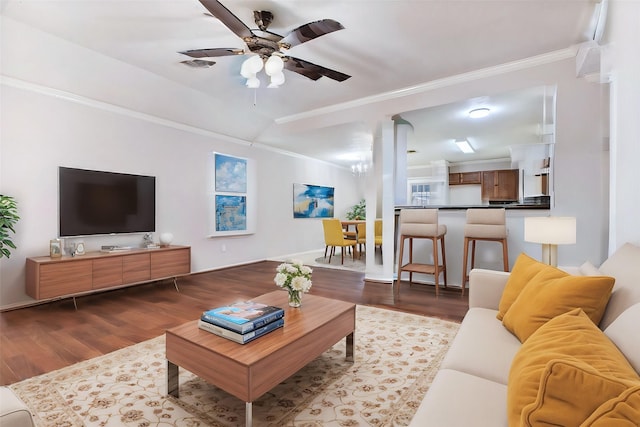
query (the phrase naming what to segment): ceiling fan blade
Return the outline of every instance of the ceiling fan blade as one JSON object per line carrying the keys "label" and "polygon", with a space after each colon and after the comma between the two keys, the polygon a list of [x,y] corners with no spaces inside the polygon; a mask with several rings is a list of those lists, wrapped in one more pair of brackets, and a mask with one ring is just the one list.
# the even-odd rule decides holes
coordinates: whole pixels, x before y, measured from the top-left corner
{"label": "ceiling fan blade", "polygon": [[189,60],[181,61],[181,63],[189,66],[195,68],[207,68],[211,67],[216,64],[215,63],[214,61],[210,61],[198,59],[193,59],[195,60]]}
{"label": "ceiling fan blade", "polygon": [[325,76],[334,80],[341,82],[350,78],[351,76],[337,71],[326,68],[298,58],[290,57],[284,57],[285,61],[284,66],[287,70],[295,72],[316,81],[323,76]]}
{"label": "ceiling fan blade", "polygon": [[293,30],[281,40],[281,43],[285,43],[291,46],[295,46],[332,32],[344,29],[344,26],[335,20],[329,19],[324,19],[303,25]]}
{"label": "ceiling fan blade", "polygon": [[252,31],[237,17],[218,1],[214,0],[199,0],[204,7],[215,17],[218,19],[235,34],[242,38],[252,37],[253,35]]}
{"label": "ceiling fan blade", "polygon": [[240,49],[230,48],[213,48],[209,49],[198,49],[179,52],[180,53],[194,58],[217,57],[222,56],[239,55],[244,54],[244,50]]}

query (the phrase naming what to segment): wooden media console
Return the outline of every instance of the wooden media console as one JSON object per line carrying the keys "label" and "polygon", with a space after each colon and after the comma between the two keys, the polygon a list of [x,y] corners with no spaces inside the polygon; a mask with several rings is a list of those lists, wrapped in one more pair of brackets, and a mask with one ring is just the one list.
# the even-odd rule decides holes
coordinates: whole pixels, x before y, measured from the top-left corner
{"label": "wooden media console", "polygon": [[46,256],[26,259],[26,294],[37,300],[68,297],[154,281],[173,278],[184,275],[189,274],[191,270],[191,254],[189,246],[171,246],[154,249],[136,249],[114,252],[89,252],[84,255],[53,258]]}

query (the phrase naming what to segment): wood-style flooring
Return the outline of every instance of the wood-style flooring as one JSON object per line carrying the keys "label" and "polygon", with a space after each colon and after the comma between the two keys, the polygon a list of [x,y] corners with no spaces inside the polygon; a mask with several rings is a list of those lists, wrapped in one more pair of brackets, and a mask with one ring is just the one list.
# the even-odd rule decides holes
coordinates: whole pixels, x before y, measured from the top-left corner
{"label": "wood-style flooring", "polygon": [[[171,280],[78,297],[76,311],[72,298],[0,313],[0,385],[5,385],[48,372],[159,336],[167,329],[198,318],[202,311],[237,300],[249,299],[276,289],[273,279],[277,262],[266,261],[197,274],[178,279],[179,293]],[[392,285],[365,281],[363,273],[314,267],[312,294],[367,305],[453,320],[460,321],[468,309],[468,297],[461,297],[459,289],[440,289],[440,296],[436,299],[434,286],[402,283],[398,298],[394,300]]]}

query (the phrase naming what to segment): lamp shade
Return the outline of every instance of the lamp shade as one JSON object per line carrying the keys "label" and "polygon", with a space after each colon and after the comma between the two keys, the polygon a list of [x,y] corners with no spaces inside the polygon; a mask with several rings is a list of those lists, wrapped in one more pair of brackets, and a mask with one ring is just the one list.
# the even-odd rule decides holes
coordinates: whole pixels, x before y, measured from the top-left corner
{"label": "lamp shade", "polygon": [[528,217],[524,218],[524,240],[528,242],[557,245],[564,244],[576,244],[576,217],[551,217]]}

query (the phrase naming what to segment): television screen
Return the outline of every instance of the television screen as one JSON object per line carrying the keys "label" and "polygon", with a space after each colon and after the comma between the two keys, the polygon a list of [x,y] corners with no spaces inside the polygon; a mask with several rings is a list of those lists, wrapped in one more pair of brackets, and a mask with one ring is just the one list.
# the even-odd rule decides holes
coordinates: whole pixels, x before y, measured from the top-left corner
{"label": "television screen", "polygon": [[122,233],[149,232],[155,231],[155,177],[147,176],[59,167],[59,233],[61,237]]}

